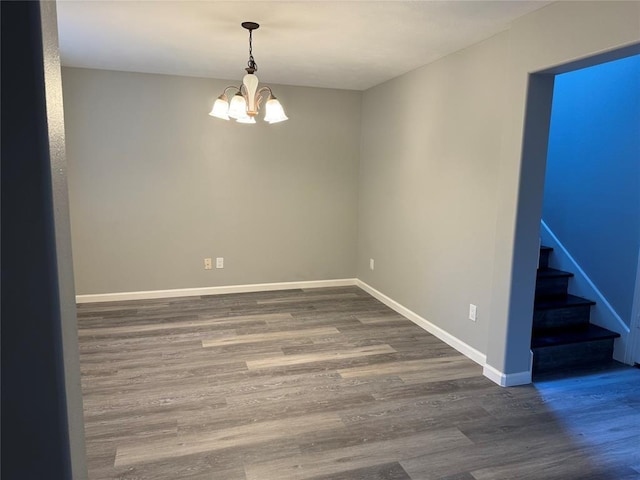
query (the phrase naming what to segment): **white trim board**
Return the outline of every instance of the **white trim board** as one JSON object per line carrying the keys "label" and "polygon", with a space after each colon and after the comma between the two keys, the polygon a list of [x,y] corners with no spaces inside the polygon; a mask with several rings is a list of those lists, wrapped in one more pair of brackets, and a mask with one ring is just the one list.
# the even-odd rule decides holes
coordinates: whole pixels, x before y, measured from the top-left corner
{"label": "white trim board", "polygon": [[437,326],[422,317],[364,282],[358,279],[356,285],[392,309],[439,339],[478,364],[483,367],[483,375],[495,383],[504,387],[522,385],[531,383],[532,378],[531,365],[529,371],[506,374],[494,368],[486,363],[486,355],[479,351]]}
{"label": "white trim board", "polygon": [[437,326],[422,317],[399,303],[358,279],[356,285],[395,311],[438,338],[483,367],[486,363],[486,357],[484,354]]}
{"label": "white trim board", "polygon": [[486,363],[483,368],[483,375],[497,384],[503,387],[515,386],[528,384],[532,382],[532,371],[526,371],[508,374],[503,373]]}
{"label": "white trim board", "polygon": [[285,282],[211,287],[203,287],[176,289],[144,291],[126,292],[99,294],[76,295],[76,301],[78,304],[87,303],[108,302],[153,299],[226,294],[295,289],[320,288],[346,286],[356,286],[356,279],[351,278],[349,279],[340,279],[313,281]]}

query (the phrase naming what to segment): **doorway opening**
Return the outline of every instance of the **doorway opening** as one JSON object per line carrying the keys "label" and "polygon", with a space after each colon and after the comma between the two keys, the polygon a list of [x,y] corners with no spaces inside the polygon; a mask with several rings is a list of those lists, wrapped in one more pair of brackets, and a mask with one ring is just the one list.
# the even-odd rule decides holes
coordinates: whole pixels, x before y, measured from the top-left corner
{"label": "doorway opening", "polygon": [[[590,147],[582,154],[599,154],[606,161],[594,162],[595,167],[587,169],[587,159],[576,158],[574,165],[554,165],[555,157],[567,153],[571,128],[558,132],[558,112],[551,109],[560,101],[577,104],[584,108],[601,108],[611,115],[611,104],[604,95],[604,105],[590,104],[578,98],[562,99],[562,88],[566,88],[567,78],[590,67],[607,68],[619,61],[640,65],[640,44],[628,47],[531,74],[529,79],[522,162],[522,175],[529,171],[540,173],[532,176],[535,185],[529,185],[529,198],[521,201],[531,205],[538,201],[539,210],[528,209],[529,215],[519,218],[532,232],[543,218],[542,239],[550,237],[544,230],[551,224],[559,231],[564,231],[574,218],[562,208],[552,213],[550,204],[580,205],[575,191],[564,192],[557,185],[583,187],[588,183],[581,175],[591,176],[592,197],[584,197],[583,211],[611,212],[608,216],[598,212],[604,225],[594,227],[584,220],[579,226],[589,229],[587,233],[579,231],[573,243],[582,244],[613,238],[625,228],[636,229],[622,242],[625,248],[615,247],[614,263],[627,261],[624,279],[610,278],[606,290],[615,292],[610,303],[620,305],[622,296],[625,302],[624,314],[608,318],[605,311],[606,302],[602,302],[595,322],[620,333],[622,337],[617,343],[614,358],[632,365],[640,343],[638,328],[640,308],[638,304],[638,254],[640,227],[629,226],[624,220],[628,214],[639,223],[640,201],[638,195],[640,180],[640,166],[638,162],[638,147],[637,119],[627,125],[627,130],[633,132],[628,143],[622,146],[618,138],[615,147]],[[588,140],[606,141],[607,137],[619,135],[621,129],[606,123],[581,138],[582,145]],[[630,89],[635,91],[635,99],[623,101],[621,109],[638,116],[637,80],[633,89],[633,79],[629,79]],[[610,167],[612,154],[623,166],[616,169],[611,168],[606,172],[611,178],[609,183],[605,182],[604,174],[596,169]],[[563,175],[571,175],[573,169],[580,175],[563,179],[559,177],[548,180],[560,170]],[[618,206],[602,205],[604,201],[619,196]],[[614,86],[610,94],[623,95],[622,89]],[[516,241],[514,250],[524,252],[525,246]],[[579,113],[578,124],[586,120],[586,112]],[[624,288],[616,290],[616,282],[626,281]],[[580,91],[573,86],[573,94],[587,94]],[[620,179],[627,182],[614,187]],[[566,194],[565,201],[558,200],[562,194]],[[606,275],[598,270],[597,276]],[[597,271],[589,265],[588,270]],[[599,196],[601,203],[595,203]]]}

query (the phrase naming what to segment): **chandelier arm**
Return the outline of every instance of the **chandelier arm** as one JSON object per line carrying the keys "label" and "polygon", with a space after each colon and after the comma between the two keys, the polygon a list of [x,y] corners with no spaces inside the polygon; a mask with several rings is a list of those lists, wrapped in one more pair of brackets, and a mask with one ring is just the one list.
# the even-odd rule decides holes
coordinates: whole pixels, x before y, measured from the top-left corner
{"label": "chandelier arm", "polygon": [[256,93],[256,104],[257,108],[260,108],[260,105],[263,99],[264,99],[263,94],[263,93],[268,92],[269,94],[269,99],[273,96],[271,88],[268,86],[262,86]]}
{"label": "chandelier arm", "polygon": [[262,95],[258,92],[256,95],[255,106],[256,104],[256,109],[259,110],[263,99]]}
{"label": "chandelier arm", "polygon": [[256,93],[261,95],[263,92],[268,91],[270,96],[274,96],[273,95],[271,88],[268,86],[262,86]]}
{"label": "chandelier arm", "polygon": [[228,86],[223,90],[223,94],[226,95],[227,90],[232,89],[236,90],[236,92],[240,91],[240,88],[236,86],[230,85],[232,86]]}

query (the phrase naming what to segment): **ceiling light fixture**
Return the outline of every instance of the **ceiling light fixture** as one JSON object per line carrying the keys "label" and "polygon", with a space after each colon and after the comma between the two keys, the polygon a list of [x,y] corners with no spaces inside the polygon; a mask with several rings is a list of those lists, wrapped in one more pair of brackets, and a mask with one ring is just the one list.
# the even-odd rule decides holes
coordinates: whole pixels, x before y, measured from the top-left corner
{"label": "ceiling light fixture", "polygon": [[[270,87],[266,86],[258,88],[259,81],[255,73],[259,69],[252,55],[252,32],[259,28],[259,24],[252,22],[243,22],[241,26],[249,31],[249,57],[247,71],[240,87],[232,86],[226,87],[222,94],[217,98],[209,115],[226,120],[232,118],[241,123],[255,123],[255,117],[258,113],[264,94],[269,93],[265,106],[265,115],[264,120],[270,123],[278,123],[288,119],[281,104],[273,94]],[[236,90],[230,102],[227,94],[227,90]]]}

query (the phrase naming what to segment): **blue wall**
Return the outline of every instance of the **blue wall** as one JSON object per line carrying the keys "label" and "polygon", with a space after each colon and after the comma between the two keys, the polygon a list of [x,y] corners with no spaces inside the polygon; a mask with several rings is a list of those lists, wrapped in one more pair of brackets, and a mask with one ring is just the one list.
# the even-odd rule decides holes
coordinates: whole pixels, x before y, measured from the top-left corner
{"label": "blue wall", "polygon": [[555,82],[543,209],[543,219],[626,323],[630,324],[640,239],[640,54],[636,56],[557,76]]}

